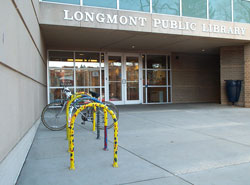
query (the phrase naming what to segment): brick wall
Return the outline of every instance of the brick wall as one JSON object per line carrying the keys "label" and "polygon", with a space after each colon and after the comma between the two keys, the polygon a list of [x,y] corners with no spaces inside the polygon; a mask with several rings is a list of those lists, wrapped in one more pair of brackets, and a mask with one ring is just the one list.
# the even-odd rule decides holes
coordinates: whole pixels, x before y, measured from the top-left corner
{"label": "brick wall", "polygon": [[246,107],[250,107],[250,44],[248,44],[244,46],[244,102],[245,100],[244,105]]}
{"label": "brick wall", "polygon": [[219,60],[219,56],[201,55],[187,54],[183,54],[173,53],[171,59],[172,63],[172,73],[173,95],[173,103],[193,103],[210,102],[214,102],[219,103],[220,99],[220,75]]}
{"label": "brick wall", "polygon": [[[226,86],[225,80],[243,80],[244,78],[244,47],[242,46],[238,46],[234,47],[222,47],[220,50],[220,63],[221,73],[220,79],[221,87],[221,104],[231,104],[227,99],[226,91],[225,84]],[[239,102],[235,103],[237,104],[235,105],[244,106],[244,83],[243,83],[240,97]]]}

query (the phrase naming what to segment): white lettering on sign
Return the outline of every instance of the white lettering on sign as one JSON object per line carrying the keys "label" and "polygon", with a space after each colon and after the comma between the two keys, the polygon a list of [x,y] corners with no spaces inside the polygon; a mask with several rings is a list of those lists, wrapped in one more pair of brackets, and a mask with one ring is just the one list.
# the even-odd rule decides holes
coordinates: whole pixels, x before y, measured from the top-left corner
{"label": "white lettering on sign", "polygon": [[[246,33],[246,29],[242,27],[233,26],[229,26],[214,24],[198,24],[194,22],[182,21],[168,19],[170,20],[168,20],[156,18],[152,18],[152,19],[151,23],[153,28],[167,29],[172,30],[181,30],[193,32],[198,30],[207,33],[227,34],[232,35],[240,35],[244,36]],[[64,20],[71,21],[79,21],[90,22],[94,23],[95,22],[103,24],[118,24],[126,26],[138,26],[145,27],[148,23],[148,21],[146,17],[127,16],[123,15],[121,16],[114,14],[115,15],[100,13],[95,13],[91,12],[83,11],[70,12],[70,10],[64,10]]]}
{"label": "white lettering on sign", "polygon": [[219,25],[211,24],[205,25],[207,24],[202,24],[202,30],[203,32],[214,33],[230,34],[235,35],[245,35],[245,28],[235,27],[230,27],[232,26],[227,27],[222,25],[221,26]]}

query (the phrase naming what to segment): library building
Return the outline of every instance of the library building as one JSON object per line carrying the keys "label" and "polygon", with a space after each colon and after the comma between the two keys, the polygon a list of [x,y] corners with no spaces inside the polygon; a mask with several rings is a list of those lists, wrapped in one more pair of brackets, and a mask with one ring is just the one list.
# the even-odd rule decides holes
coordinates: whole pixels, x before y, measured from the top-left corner
{"label": "library building", "polygon": [[25,153],[17,152],[12,153],[20,144],[22,150],[29,148],[39,123],[39,119],[45,105],[63,97],[62,89],[66,86],[74,93],[81,91],[92,91],[100,94],[100,99],[112,102],[116,105],[139,104],[159,104],[214,103],[226,105],[232,105],[228,100],[226,85],[226,80],[239,80],[241,84],[241,90],[238,102],[234,105],[242,107],[250,107],[250,0],[244,0],[31,0],[27,1],[11,0],[1,0],[0,17],[0,81],[4,86],[0,94],[2,122],[1,127],[4,131],[0,137],[0,170],[6,160],[12,161],[20,158],[25,159]]}
{"label": "library building", "polygon": [[237,105],[244,106],[248,103],[244,87],[248,82],[247,77],[247,56],[250,49],[248,45],[250,38],[250,13],[250,2],[239,0],[201,0],[197,1],[187,0],[111,0],[104,1],[95,0],[42,0],[39,6],[39,22],[47,52],[47,99],[48,103],[62,97],[61,89],[67,85],[73,92],[86,91],[94,91],[100,94],[101,98],[119,105],[130,104],[182,103],[190,103],[211,102],[228,104],[225,87],[225,80],[243,80],[240,99]]}

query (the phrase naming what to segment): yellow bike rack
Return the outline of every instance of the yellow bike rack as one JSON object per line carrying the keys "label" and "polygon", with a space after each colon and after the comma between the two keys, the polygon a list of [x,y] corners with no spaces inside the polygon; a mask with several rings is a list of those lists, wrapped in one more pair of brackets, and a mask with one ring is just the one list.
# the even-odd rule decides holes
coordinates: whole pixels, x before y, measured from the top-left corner
{"label": "yellow bike rack", "polygon": [[[99,103],[89,103],[89,104],[81,106],[75,113],[72,117],[70,124],[70,134],[69,132],[70,139],[70,143],[69,141],[70,147],[70,169],[73,170],[75,169],[74,150],[74,123],[76,118],[80,112],[89,107],[93,107],[94,109],[97,107],[102,108],[104,111],[104,126],[107,133],[107,127],[108,123],[107,114],[108,113],[111,115],[114,122],[114,154],[113,167],[118,167],[118,154],[117,156],[118,150],[118,124],[116,116],[112,110],[109,110],[107,106],[103,104]],[[105,134],[105,140],[107,143],[107,134]],[[74,98],[71,100],[73,100]]]}

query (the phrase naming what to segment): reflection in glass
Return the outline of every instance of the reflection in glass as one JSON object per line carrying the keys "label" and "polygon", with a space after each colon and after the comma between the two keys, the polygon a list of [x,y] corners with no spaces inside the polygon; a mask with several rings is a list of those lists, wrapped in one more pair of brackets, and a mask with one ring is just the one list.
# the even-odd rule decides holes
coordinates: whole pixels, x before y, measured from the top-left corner
{"label": "reflection in glass", "polygon": [[102,0],[83,0],[83,5],[94,6],[100,7],[113,8],[117,8],[117,0],[104,0],[106,1]]}
{"label": "reflection in glass", "polygon": [[168,76],[168,85],[171,85],[171,77],[170,79],[171,74],[170,73],[172,72],[168,71],[167,70]]}
{"label": "reflection in glass", "polygon": [[127,100],[139,100],[139,58],[137,57],[126,57],[126,68],[127,86]]}
{"label": "reflection in glass", "polygon": [[100,88],[78,88],[77,87],[76,92],[83,92],[90,93],[90,91],[93,92],[98,93],[96,94],[100,95]]}
{"label": "reflection in glass", "polygon": [[218,20],[231,21],[232,19],[232,15],[231,0],[209,0],[209,18],[212,19]]}
{"label": "reflection in glass", "polygon": [[99,53],[85,52],[76,52],[75,59],[76,76],[76,80],[77,86],[99,86],[100,84],[100,68],[99,57]]}
{"label": "reflection in glass", "polygon": [[109,81],[121,81],[121,57],[119,56],[109,56],[108,63],[109,61]]}
{"label": "reflection in glass", "polygon": [[250,23],[250,2],[248,1],[238,0],[234,0],[234,20],[235,22]]}
{"label": "reflection in glass", "polygon": [[143,87],[143,103],[146,103],[146,89],[147,88]]}
{"label": "reflection in glass", "polygon": [[194,17],[203,18],[207,18],[207,0],[182,0],[182,12],[183,10],[182,15],[185,16]]}
{"label": "reflection in glass", "polygon": [[147,84],[150,85],[167,85],[166,79],[166,75],[167,71],[159,70],[148,70],[147,73]]}
{"label": "reflection in glass", "polygon": [[74,61],[73,63],[74,57],[73,52],[54,51],[50,51],[49,54],[49,67],[52,68],[73,68],[74,66]]}
{"label": "reflection in glass", "polygon": [[172,88],[168,87],[168,102],[171,102],[171,89]]}
{"label": "reflection in glass", "polygon": [[180,0],[152,0],[152,9],[153,13],[159,13],[175,15],[180,15]]}
{"label": "reflection in glass", "polygon": [[166,69],[166,56],[164,55],[147,55],[147,68],[150,69]]}
{"label": "reflection in glass", "polygon": [[163,102],[167,102],[167,96],[166,87],[148,87],[147,90],[148,96],[147,94],[148,99],[148,103],[152,103],[157,102],[161,103]]}
{"label": "reflection in glass", "polygon": [[99,60],[99,53],[85,52],[76,52],[75,57],[75,63],[76,61],[75,65],[76,69],[79,68],[98,68],[100,67]]}
{"label": "reflection in glass", "polygon": [[127,85],[127,100],[139,100],[139,82],[128,82]]}
{"label": "reflection in glass", "polygon": [[[61,99],[65,99],[65,96],[63,92],[62,94],[62,87],[61,89],[57,88],[59,89],[50,89],[50,95],[49,93],[50,99],[50,103],[51,103],[57,100]],[[74,94],[74,92],[73,88],[70,88],[72,94]]]}
{"label": "reflection in glass", "polygon": [[138,81],[139,79],[139,64],[138,57],[126,57],[126,71],[127,81]]}
{"label": "reflection in glass", "polygon": [[80,5],[80,0],[43,0],[41,1],[50,2],[64,3],[69,4],[75,4]]}
{"label": "reflection in glass", "polygon": [[108,57],[109,73],[109,101],[121,101],[122,99],[121,82],[121,74],[122,76],[121,69],[121,56],[110,56]]}
{"label": "reflection in glass", "polygon": [[120,101],[122,100],[121,93],[121,82],[109,82],[109,101]]}
{"label": "reflection in glass", "polygon": [[150,0],[120,0],[119,3],[120,1],[119,7],[120,9],[131,10],[138,11],[149,12],[150,10]]}
{"label": "reflection in glass", "polygon": [[55,86],[59,87],[66,86],[74,86],[74,77],[73,70],[69,69],[50,69],[50,86],[55,87]]}
{"label": "reflection in glass", "polygon": [[84,69],[76,69],[76,80],[77,86],[99,86],[100,84],[100,70],[98,69],[90,69],[86,68]]}

